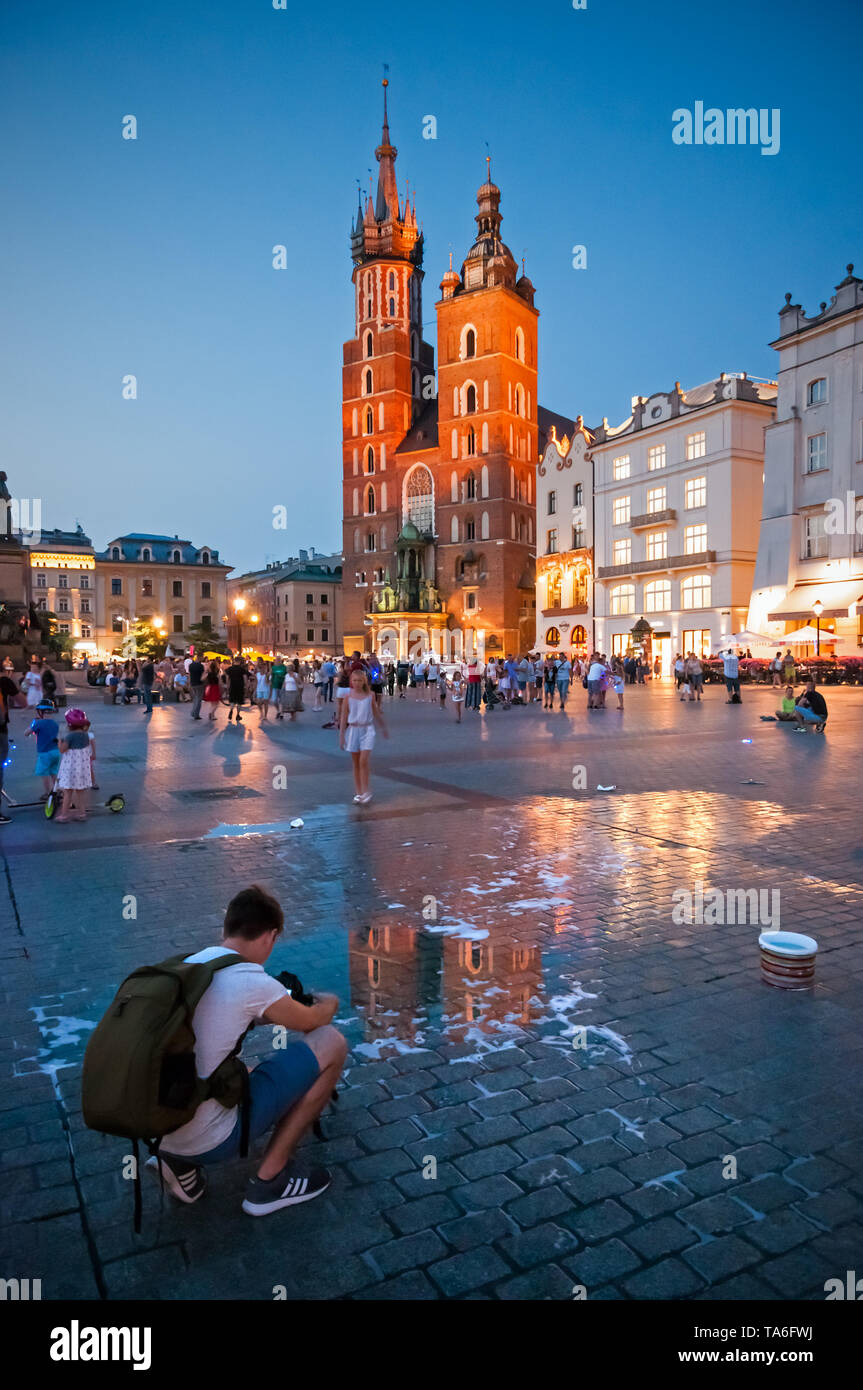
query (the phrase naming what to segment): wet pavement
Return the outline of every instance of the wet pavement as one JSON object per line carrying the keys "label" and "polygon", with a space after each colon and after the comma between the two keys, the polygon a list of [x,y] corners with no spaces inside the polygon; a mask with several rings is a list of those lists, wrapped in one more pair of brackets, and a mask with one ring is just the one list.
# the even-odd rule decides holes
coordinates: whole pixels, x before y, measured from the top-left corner
{"label": "wet pavement", "polygon": [[[0,885],[5,1026],[0,1044],[0,1190],[4,1276],[42,1277],[44,1298],[417,1298],[569,1299],[582,1288],[589,1298],[824,1298],[824,1282],[863,1265],[863,1033],[863,861],[858,800],[863,690],[830,689],[828,734],[804,736],[758,719],[775,705],[771,691],[749,691],[738,709],[714,686],[701,705],[681,705],[668,685],[627,689],[625,710],[586,711],[580,689],[565,713],[532,708],[468,715],[460,727],[434,703],[386,701],[391,739],[377,742],[371,806],[355,807],[347,757],[311,710],[293,724],[193,725],[188,706],[157,707],[148,728],[139,708],[105,708],[80,692],[98,740],[101,800],[118,789],[128,797],[124,815],[98,810],[85,825],[48,825],[37,808],[15,810],[0,839],[5,879]],[[341,1099],[303,1153],[333,1168],[333,1188],[319,1201],[254,1222],[240,1211],[247,1165],[212,1169],[208,1197],[189,1209],[147,1190],[142,1234],[133,1235],[131,1185],[122,1175],[128,1144],[89,1133],[80,1122],[79,1064],[88,1035],[124,975],[138,965],[215,941],[227,899],[251,881],[278,894],[288,921],[268,968],[295,970],[307,986],[337,991],[352,1055]],[[814,990],[787,993],[759,979],[758,930],[771,926],[814,934],[819,944]],[[697,887],[760,891],[767,921],[688,922],[676,905]],[[31,745],[19,736],[7,785],[17,800],[33,794]],[[268,1028],[247,1040],[246,1055],[262,1057],[273,1043]]]}

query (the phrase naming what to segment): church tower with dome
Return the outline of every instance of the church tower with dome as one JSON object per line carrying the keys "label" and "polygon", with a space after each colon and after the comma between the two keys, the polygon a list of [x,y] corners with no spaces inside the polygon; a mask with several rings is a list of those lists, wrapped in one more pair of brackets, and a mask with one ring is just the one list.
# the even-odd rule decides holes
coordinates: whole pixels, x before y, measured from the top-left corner
{"label": "church tower with dome", "polygon": [[343,404],[344,559],[344,647],[398,657],[434,651],[446,659],[477,651],[488,657],[528,651],[535,634],[536,465],[554,424],[561,436],[573,425],[537,405],[537,312],[533,286],[501,237],[500,189],[491,181],[490,161],[477,195],[476,236],[458,272],[451,265],[442,278],[436,311],[439,368],[435,379],[432,347],[422,339],[423,239],[413,204],[398,197],[395,170],[396,151],[390,140],[385,85],[383,137],[375,153],[380,166],[377,196],[360,202],[351,238],[355,294],[355,336],[344,345]]}

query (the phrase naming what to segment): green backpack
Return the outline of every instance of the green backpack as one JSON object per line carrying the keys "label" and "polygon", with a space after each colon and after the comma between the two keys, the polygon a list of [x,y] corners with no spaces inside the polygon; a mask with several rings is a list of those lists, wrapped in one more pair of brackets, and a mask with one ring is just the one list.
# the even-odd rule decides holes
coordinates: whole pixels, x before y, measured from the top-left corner
{"label": "green backpack", "polygon": [[217,971],[240,962],[244,958],[233,952],[206,962],[188,963],[183,955],[172,957],[156,965],[140,967],[127,977],[90,1038],[83,1058],[82,1101],[84,1123],[91,1129],[135,1141],[135,1231],[140,1231],[141,1201],[137,1142],[142,1141],[157,1156],[160,1139],[189,1122],[203,1101],[214,1098],[227,1109],[241,1106],[241,1156],[248,1153],[248,1071],[238,1056],[246,1033],[206,1080],[197,1076],[192,1018],[196,1008]]}

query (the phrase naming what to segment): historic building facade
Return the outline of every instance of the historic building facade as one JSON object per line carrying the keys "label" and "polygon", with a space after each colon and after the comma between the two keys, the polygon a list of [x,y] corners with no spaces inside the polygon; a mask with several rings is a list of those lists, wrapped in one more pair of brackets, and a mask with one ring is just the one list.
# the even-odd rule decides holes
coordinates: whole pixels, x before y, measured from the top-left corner
{"label": "historic building facade", "polygon": [[593,647],[593,595],[594,549],[593,527],[594,467],[590,449],[594,436],[578,416],[571,439],[566,434],[559,440],[554,429],[537,469],[536,633],[532,649],[541,654],[572,653],[585,657]]}
{"label": "historic building facade", "polygon": [[863,282],[849,265],[831,300],[810,318],[787,294],[778,337],[771,345],[779,352],[777,415],[767,431],[764,473],[764,506],[749,622],[752,627],[776,638],[778,647],[785,632],[820,619],[823,634],[835,637],[835,651],[855,652],[863,643]]}
{"label": "historic building facade", "polygon": [[228,583],[228,639],[232,647],[253,647],[272,657],[276,654],[302,658],[336,656],[341,650],[342,612],[341,557],[319,554],[312,548],[300,551],[298,557],[270,563],[262,570],[232,576]]}
{"label": "historic building facade", "polygon": [[90,539],[79,525],[76,531],[69,532],[58,529],[41,532],[38,542],[29,548],[30,582],[30,595],[38,611],[52,613],[56,616],[58,632],[69,636],[74,651],[81,655],[93,656],[97,653],[99,631],[103,621],[96,578],[96,553]]}
{"label": "historic building facade", "polygon": [[535,469],[539,451],[555,418],[537,405],[537,318],[532,285],[501,238],[500,191],[488,176],[477,193],[476,237],[459,271],[446,271],[436,309],[439,362],[435,381],[433,348],[423,339],[423,241],[414,206],[399,197],[384,92],[384,133],[375,154],[380,167],[376,197],[360,203],[352,233],[355,334],[344,346],[343,389],[344,646],[400,656],[419,650],[453,655],[479,648],[494,653],[529,649],[535,634]]}
{"label": "historic building facade", "polygon": [[195,547],[189,540],[147,533],[134,533],[115,538],[95,559],[95,575],[97,620],[95,634],[99,655],[121,651],[124,637],[136,620],[161,621],[167,640],[177,649],[186,647],[189,627],[199,625],[215,635],[222,631],[227,603],[226,576],[232,567],[221,562],[217,550],[207,546]]}
{"label": "historic building facade", "polygon": [[753,381],[744,374],[723,375],[685,393],[677,382],[671,392],[633,398],[632,415],[618,427],[598,426],[590,449],[595,475],[594,498],[595,570],[594,607],[597,648],[613,656],[638,646],[668,674],[676,653],[691,650],[703,656],[746,623],[759,538],[764,460],[764,433],[775,413],[777,385]]}

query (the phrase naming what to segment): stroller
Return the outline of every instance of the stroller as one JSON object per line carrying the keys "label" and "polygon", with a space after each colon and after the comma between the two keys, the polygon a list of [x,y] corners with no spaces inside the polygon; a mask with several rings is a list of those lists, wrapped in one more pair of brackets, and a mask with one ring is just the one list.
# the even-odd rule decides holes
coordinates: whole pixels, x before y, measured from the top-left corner
{"label": "stroller", "polygon": [[488,710],[498,707],[505,708],[505,703],[496,691],[495,687],[491,681],[486,679],[483,696],[483,700]]}

